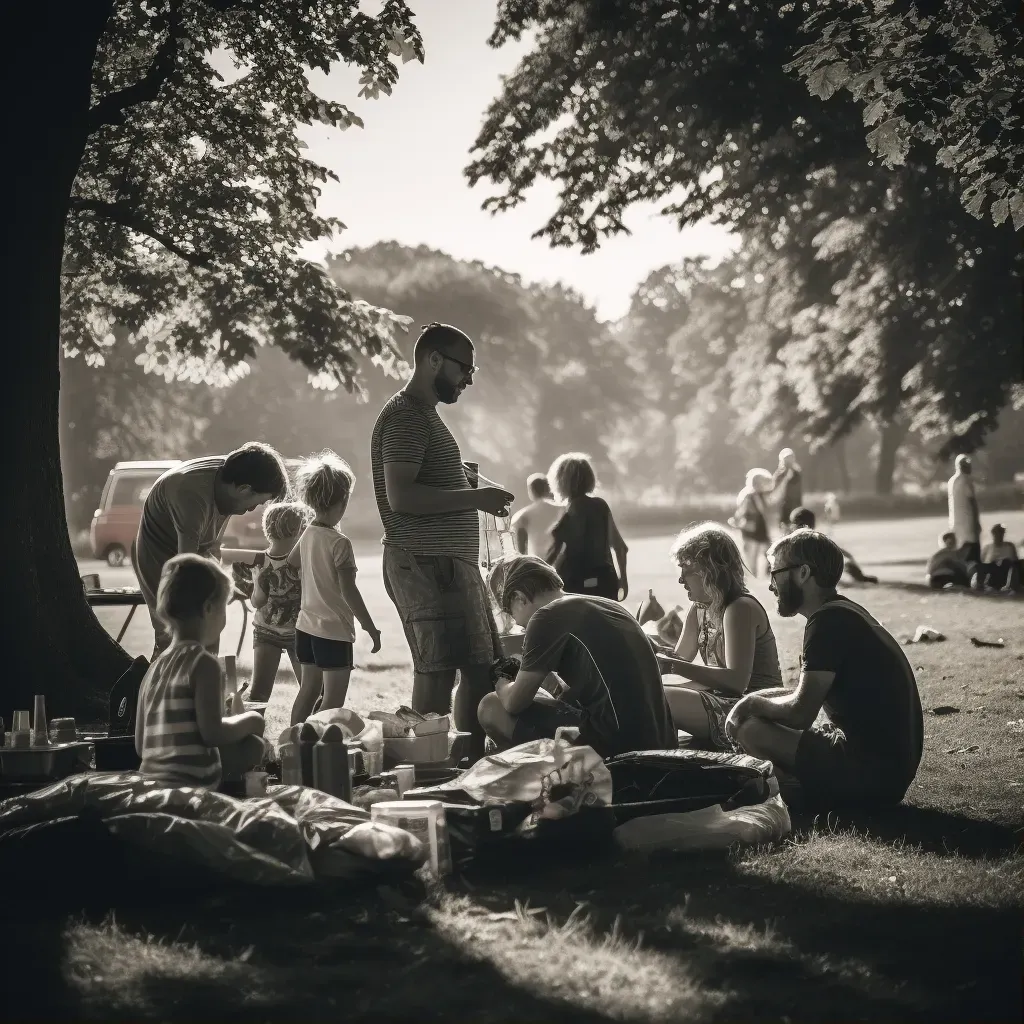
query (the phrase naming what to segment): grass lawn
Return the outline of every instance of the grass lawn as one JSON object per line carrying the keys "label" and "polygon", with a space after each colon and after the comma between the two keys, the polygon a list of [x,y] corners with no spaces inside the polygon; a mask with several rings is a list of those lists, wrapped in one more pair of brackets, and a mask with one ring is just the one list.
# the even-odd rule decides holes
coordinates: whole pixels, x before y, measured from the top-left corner
{"label": "grass lawn", "polygon": [[[904,807],[872,819],[795,820],[793,836],[776,848],[712,856],[550,855],[548,863],[519,859],[454,879],[419,905],[390,890],[223,894],[185,904],[125,899],[123,906],[79,911],[37,923],[3,960],[23,981],[3,988],[8,999],[23,991],[38,1017],[85,1019],[419,1019],[487,1021],[986,1020],[1020,1020],[1021,928],[1024,891],[1024,600],[930,592],[907,582],[922,570],[894,565],[908,549],[893,536],[924,537],[909,558],[927,558],[936,529],[928,520],[912,524],[845,525],[839,537],[867,567],[882,567],[883,585],[847,588],[898,636],[926,623],[948,635],[945,643],[907,647],[927,709],[950,704],[958,713],[926,716],[924,762]],[[349,703],[360,712],[408,700],[411,668],[398,623],[379,582],[379,552],[361,551],[362,589],[385,637],[378,656],[360,639]],[[652,586],[664,605],[684,600],[666,556],[668,537],[637,541],[631,547],[632,606]],[[779,620],[773,615],[785,672],[794,678],[803,620]],[[277,733],[296,689],[282,668],[267,733]],[[125,646],[143,653],[151,642],[146,624],[133,625]],[[1004,649],[974,648],[970,636],[1007,641]],[[1005,516],[1015,540],[1024,532],[1020,513]],[[236,634],[229,623],[224,650],[233,649]],[[766,586],[755,582],[755,593],[767,602]],[[17,1017],[31,1015],[18,999]]]}

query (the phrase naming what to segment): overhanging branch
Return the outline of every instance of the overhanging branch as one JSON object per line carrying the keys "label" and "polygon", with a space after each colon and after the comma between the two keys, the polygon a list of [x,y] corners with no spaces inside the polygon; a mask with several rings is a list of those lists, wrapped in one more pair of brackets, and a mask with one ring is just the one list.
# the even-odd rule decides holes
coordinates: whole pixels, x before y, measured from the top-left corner
{"label": "overhanging branch", "polygon": [[133,106],[156,99],[162,86],[173,70],[179,42],[182,37],[180,14],[172,2],[169,10],[167,35],[158,47],[148,71],[141,79],[130,86],[104,96],[91,106],[89,114],[89,127],[90,135],[104,124],[118,124],[124,121],[126,111]]}
{"label": "overhanging branch", "polygon": [[212,256],[184,248],[171,237],[159,231],[152,225],[136,214],[125,203],[111,203],[83,198],[72,198],[71,208],[78,211],[90,212],[153,239],[170,252],[184,260],[191,266],[208,269],[213,265]]}

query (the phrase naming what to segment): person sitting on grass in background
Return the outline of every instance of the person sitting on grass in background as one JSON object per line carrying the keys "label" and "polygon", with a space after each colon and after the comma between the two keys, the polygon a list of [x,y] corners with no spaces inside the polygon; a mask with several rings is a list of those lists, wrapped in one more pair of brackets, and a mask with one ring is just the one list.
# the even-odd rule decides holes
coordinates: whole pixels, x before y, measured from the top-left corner
{"label": "person sitting on grass in background", "polygon": [[[730,711],[744,693],[782,686],[782,677],[775,637],[766,610],[745,586],[743,560],[736,543],[724,527],[714,523],[703,523],[683,531],[672,547],[672,557],[680,567],[680,582],[685,588],[690,604],[673,655],[665,660],[671,663],[671,671],[686,678],[684,684],[664,680],[664,689],[676,728],[689,732],[700,749],[732,751],[734,746],[725,736],[725,721]],[[698,652],[704,664],[692,664]]]}
{"label": "person sitting on grass in background", "polygon": [[479,723],[499,750],[544,737],[553,738],[559,726],[579,727],[580,739],[603,757],[635,750],[676,748],[678,739],[663,689],[660,669],[653,649],[637,620],[617,602],[603,598],[565,593],[561,577],[548,563],[532,556],[517,555],[497,562],[488,576],[488,586],[499,608],[525,629],[521,665],[514,680],[499,679],[494,692],[483,697],[478,706]]}
{"label": "person sitting on grass in background", "polygon": [[313,513],[288,561],[300,571],[301,601],[295,629],[296,653],[301,666],[301,683],[291,711],[291,725],[306,721],[322,691],[321,711],[344,706],[352,670],[356,619],[373,642],[372,653],[380,651],[380,636],[356,583],[357,569],[351,541],[337,528],[346,511],[356,477],[347,462],[328,449],[304,462],[297,473],[298,494]]}
{"label": "person sitting on grass in background", "polygon": [[132,546],[131,558],[140,589],[149,609],[154,631],[154,657],[170,643],[170,635],[156,612],[157,591],[163,566],[174,555],[185,553],[216,556],[230,516],[252,511],[265,502],[281,498],[288,489],[287,472],[281,456],[270,446],[257,442],[250,442],[226,456],[215,456],[190,460],[167,471],[154,483],[145,500],[136,539]]}
{"label": "person sitting on grass in background", "polygon": [[971,584],[977,589],[989,591],[1000,590],[1006,594],[1013,594],[1020,584],[1021,576],[1020,562],[1015,544],[1005,540],[1005,527],[998,523],[991,527],[992,542],[983,549],[981,563]]}
{"label": "person sitting on grass in background", "polygon": [[[875,584],[879,582],[878,577],[865,574],[852,555],[845,549],[840,548],[844,559],[844,573],[849,575],[856,582]],[[790,524],[792,529],[808,529],[812,531],[816,529],[816,518],[813,511],[801,506],[794,510],[790,516]]]}
{"label": "person sitting on grass in background", "polygon": [[[768,553],[772,567],[770,587],[776,594],[780,616],[805,615],[801,675],[796,689],[758,692],[745,696],[731,709],[725,731],[747,754],[772,761],[781,771],[795,774],[809,806],[820,809],[844,806],[885,806],[900,803],[916,775],[923,749],[923,714],[914,672],[897,640],[862,607],[835,592],[844,567],[840,548],[824,535],[803,528],[779,540]],[[828,714],[828,724],[815,725],[821,710]]]}
{"label": "person sitting on grass in background", "polygon": [[510,525],[519,552],[542,558],[548,553],[552,545],[551,529],[560,518],[563,512],[562,508],[554,502],[550,485],[546,476],[541,473],[534,473],[528,477],[527,488],[531,503],[513,515]]}
{"label": "person sitting on grass in background", "polygon": [[136,720],[135,748],[141,759],[141,772],[169,785],[216,788],[225,777],[234,779],[263,762],[266,746],[262,739],[265,718],[255,711],[224,716],[226,696],[222,667],[217,657],[210,653],[225,625],[227,603],[233,587],[230,576],[212,560],[191,553],[170,558],[164,565],[157,591],[156,610],[169,634],[169,644],[154,660],[141,683]]}
{"label": "person sitting on grass in background", "polygon": [[970,577],[969,566],[962,556],[957,544],[957,536],[953,531],[946,531],[940,538],[941,547],[930,558],[927,567],[925,577],[927,584],[934,589],[941,589],[958,586],[965,587],[970,585]]}
{"label": "person sitting on grass in background", "polygon": [[295,650],[295,628],[301,600],[301,583],[298,569],[288,561],[307,522],[308,508],[299,502],[277,502],[266,507],[262,519],[263,531],[268,543],[261,562],[253,571],[254,577],[251,600],[255,612],[253,618],[253,674],[249,698],[256,702],[270,701],[282,653],[287,653],[297,681],[301,680],[301,670]]}
{"label": "person sitting on grass in background", "polygon": [[615,523],[611,510],[604,500],[591,495],[596,486],[596,476],[588,456],[582,453],[571,452],[560,456],[552,463],[547,478],[555,493],[566,506],[551,530],[551,544],[544,556],[563,579],[566,592],[623,601],[628,595],[627,562],[627,547]]}

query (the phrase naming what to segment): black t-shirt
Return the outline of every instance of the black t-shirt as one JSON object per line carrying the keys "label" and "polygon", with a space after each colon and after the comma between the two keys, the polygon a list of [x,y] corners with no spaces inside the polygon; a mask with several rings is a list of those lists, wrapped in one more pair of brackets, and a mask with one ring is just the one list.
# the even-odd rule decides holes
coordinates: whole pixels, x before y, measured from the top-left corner
{"label": "black t-shirt", "polygon": [[553,545],[548,560],[552,560],[559,547],[565,544],[565,555],[559,574],[567,581],[575,583],[601,569],[613,568],[610,541],[611,510],[602,498],[585,495],[571,501],[551,531]]}
{"label": "black t-shirt", "polygon": [[604,757],[633,750],[674,749],[677,745],[677,735],[665,697],[660,668],[650,643],[636,619],[614,601],[596,597],[567,595],[538,610],[530,619],[524,639],[522,666],[523,671],[557,672],[569,688],[571,700],[584,709],[580,738]]}
{"label": "black t-shirt", "polygon": [[803,671],[827,671],[836,674],[823,706],[831,721],[845,732],[851,752],[891,766],[894,786],[905,786],[913,779],[921,759],[923,743],[923,715],[914,672],[897,640],[862,607],[838,595],[808,617],[803,640]]}

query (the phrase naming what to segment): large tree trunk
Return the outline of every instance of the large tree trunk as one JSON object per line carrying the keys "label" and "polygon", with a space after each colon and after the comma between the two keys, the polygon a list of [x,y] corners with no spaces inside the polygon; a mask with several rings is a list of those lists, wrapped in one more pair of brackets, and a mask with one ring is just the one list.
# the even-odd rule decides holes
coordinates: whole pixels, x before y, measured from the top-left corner
{"label": "large tree trunk", "polygon": [[875,493],[881,495],[888,495],[892,494],[897,453],[906,433],[906,426],[895,418],[880,424],[880,430],[879,451],[876,465],[875,482]]}
{"label": "large tree trunk", "polygon": [[4,652],[0,713],[9,722],[12,709],[31,709],[33,693],[46,694],[48,712],[87,717],[131,660],[98,623],[85,599],[69,539],[64,507],[58,435],[60,291],[65,218],[74,179],[87,138],[92,68],[97,44],[111,11],[111,0],[77,0],[73,3],[39,0],[16,6],[4,23],[9,32],[4,68],[8,114],[7,138],[14,146],[6,167],[10,184],[5,212],[8,260],[5,270],[10,291],[4,312],[8,329],[5,374],[8,383],[2,404],[6,415],[7,467],[3,515],[7,588],[4,613],[0,618],[0,643]]}
{"label": "large tree trunk", "polygon": [[833,445],[833,452],[836,466],[839,476],[841,491],[848,493],[852,490],[849,470],[846,455],[846,443],[845,438],[842,438]]}

